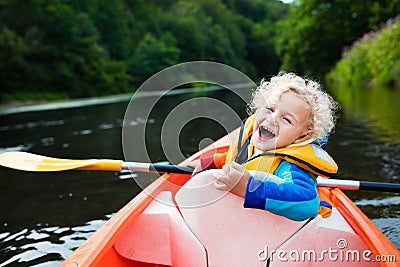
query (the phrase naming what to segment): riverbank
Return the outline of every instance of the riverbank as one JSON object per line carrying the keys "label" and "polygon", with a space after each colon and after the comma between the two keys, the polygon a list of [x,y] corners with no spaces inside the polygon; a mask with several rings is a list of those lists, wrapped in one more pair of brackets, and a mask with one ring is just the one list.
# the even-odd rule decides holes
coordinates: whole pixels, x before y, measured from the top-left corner
{"label": "riverbank", "polygon": [[29,112],[50,110],[59,109],[74,108],[78,107],[95,105],[106,104],[121,102],[125,101],[129,101],[133,94],[120,94],[118,95],[104,96],[100,97],[84,98],[74,99],[52,100],[17,100],[11,101],[7,103],[0,104],[0,115],[5,115],[17,113]]}
{"label": "riverbank", "polygon": [[[3,115],[18,113],[59,109],[72,108],[95,105],[106,104],[129,101],[134,94],[135,97],[158,96],[165,94],[166,90],[160,90],[158,91],[137,91],[133,93],[104,96],[85,98],[55,100],[14,100],[7,103],[0,103],[0,116]],[[224,86],[207,86],[209,87],[193,88],[181,88],[168,91],[168,95],[173,95],[191,92],[198,94],[211,91],[224,90]],[[233,89],[248,88],[249,84],[237,84],[233,85],[225,85],[229,88]]]}

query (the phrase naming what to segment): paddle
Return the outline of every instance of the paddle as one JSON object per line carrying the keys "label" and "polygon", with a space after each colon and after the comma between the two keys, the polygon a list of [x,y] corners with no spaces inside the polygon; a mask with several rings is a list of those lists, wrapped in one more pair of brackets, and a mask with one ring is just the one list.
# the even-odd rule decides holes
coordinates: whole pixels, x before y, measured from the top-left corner
{"label": "paddle", "polygon": [[[189,167],[172,165],[167,165],[163,163],[159,164],[155,164],[135,162],[125,162],[121,160],[98,159],[78,160],[64,159],[48,157],[25,152],[5,152],[0,155],[0,165],[6,167],[24,171],[47,172],[69,170],[99,170],[120,171],[127,170],[145,172],[174,173],[187,174],[191,174],[193,169]],[[321,187],[338,188],[346,190],[364,190],[400,193],[400,184],[378,182],[374,182],[350,180],[328,179],[317,177],[317,186]]]}
{"label": "paddle", "polygon": [[192,174],[193,169],[189,167],[171,165],[161,164],[155,164],[135,162],[125,162],[121,160],[97,159],[76,160],[55,158],[43,156],[25,152],[6,152],[1,154],[0,155],[0,165],[6,167],[23,171],[46,172],[70,170],[97,170],[120,171],[127,170],[145,172],[173,173],[188,174]]}

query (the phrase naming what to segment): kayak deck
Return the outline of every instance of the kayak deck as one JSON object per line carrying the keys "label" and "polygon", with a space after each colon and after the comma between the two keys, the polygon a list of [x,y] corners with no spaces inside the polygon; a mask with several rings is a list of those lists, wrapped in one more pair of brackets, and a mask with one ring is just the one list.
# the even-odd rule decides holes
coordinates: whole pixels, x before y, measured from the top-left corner
{"label": "kayak deck", "polygon": [[[170,174],[161,177],[134,198],[70,256],[60,266],[282,266],[332,266],[342,262],[360,266],[397,266],[396,262],[378,262],[374,260],[376,255],[392,255],[399,261],[400,253],[394,246],[360,210],[338,189],[319,188],[320,199],[331,203],[334,207],[332,215],[326,219],[320,216],[301,222],[297,222],[260,210],[243,208],[243,199],[203,185],[211,185],[207,178],[192,178],[188,175]],[[220,151],[226,150],[230,138],[227,136],[213,144]],[[193,200],[211,195],[215,201],[208,201],[206,205],[196,205]],[[194,192],[191,188],[202,188],[208,192]],[[202,151],[202,156],[212,152]]]}

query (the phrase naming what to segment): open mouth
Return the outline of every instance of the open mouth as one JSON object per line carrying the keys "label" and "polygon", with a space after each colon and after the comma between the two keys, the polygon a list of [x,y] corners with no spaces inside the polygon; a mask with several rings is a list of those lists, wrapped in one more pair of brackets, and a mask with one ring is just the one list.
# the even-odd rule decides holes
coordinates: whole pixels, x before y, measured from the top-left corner
{"label": "open mouth", "polygon": [[262,125],[259,129],[259,136],[261,140],[269,140],[275,137],[275,133],[271,132],[273,131],[263,126]]}

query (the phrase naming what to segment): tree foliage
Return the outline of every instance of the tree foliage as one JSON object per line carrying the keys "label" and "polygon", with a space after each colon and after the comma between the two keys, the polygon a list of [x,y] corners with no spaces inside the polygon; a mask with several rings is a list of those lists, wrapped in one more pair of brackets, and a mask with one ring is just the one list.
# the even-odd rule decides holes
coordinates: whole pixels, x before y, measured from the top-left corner
{"label": "tree foliage", "polygon": [[256,80],[265,76],[275,74],[281,69],[296,71],[301,74],[320,75],[326,73],[341,56],[342,47],[348,45],[360,36],[395,14],[399,13],[400,1],[380,0],[353,1],[349,0],[302,0],[290,5],[274,0],[93,0],[76,1],[72,0],[0,0],[0,84],[1,88],[0,99],[20,95],[24,92],[72,97],[95,96],[133,91],[145,80],[160,70],[178,63],[196,60],[207,60],[221,62],[237,68]]}
{"label": "tree foliage", "polygon": [[277,46],[279,54],[283,61],[283,68],[289,70],[295,70],[300,73],[308,75],[317,75],[322,76],[327,73],[340,58],[341,54],[342,48],[349,45],[365,33],[375,28],[379,23],[383,22],[392,17],[396,16],[400,11],[400,1],[384,0],[367,0],[363,1],[341,0],[300,0],[297,5],[292,8],[290,15],[287,20],[279,22],[279,27],[282,34],[278,36],[278,42]]}
{"label": "tree foliage", "polygon": [[63,0],[27,0],[23,1],[3,0],[0,3],[0,45],[1,97],[16,95],[22,92],[61,93],[70,97],[92,96],[130,91],[156,72],[177,63],[195,60],[208,60],[222,62],[238,68],[255,78],[266,73],[275,73],[279,67],[273,39],[275,34],[273,25],[286,14],[287,6],[273,0],[235,0],[225,1],[219,0],[181,1],[131,0],[87,0],[83,1]]}
{"label": "tree foliage", "polygon": [[[22,91],[37,92],[61,92],[71,97],[80,97],[92,95],[101,95],[119,92],[126,90],[129,80],[124,62],[115,60],[109,57],[109,53],[99,42],[99,32],[87,13],[78,12],[70,5],[64,2],[47,0],[35,1],[25,1],[16,5],[15,1],[3,1],[2,10],[12,11],[6,13],[2,11],[1,16],[3,26],[0,41],[2,46],[8,46],[10,50],[2,50],[1,55],[3,59],[1,67],[2,94],[11,94]],[[21,12],[29,13],[31,19],[24,19],[14,25],[15,21],[21,16]]]}

